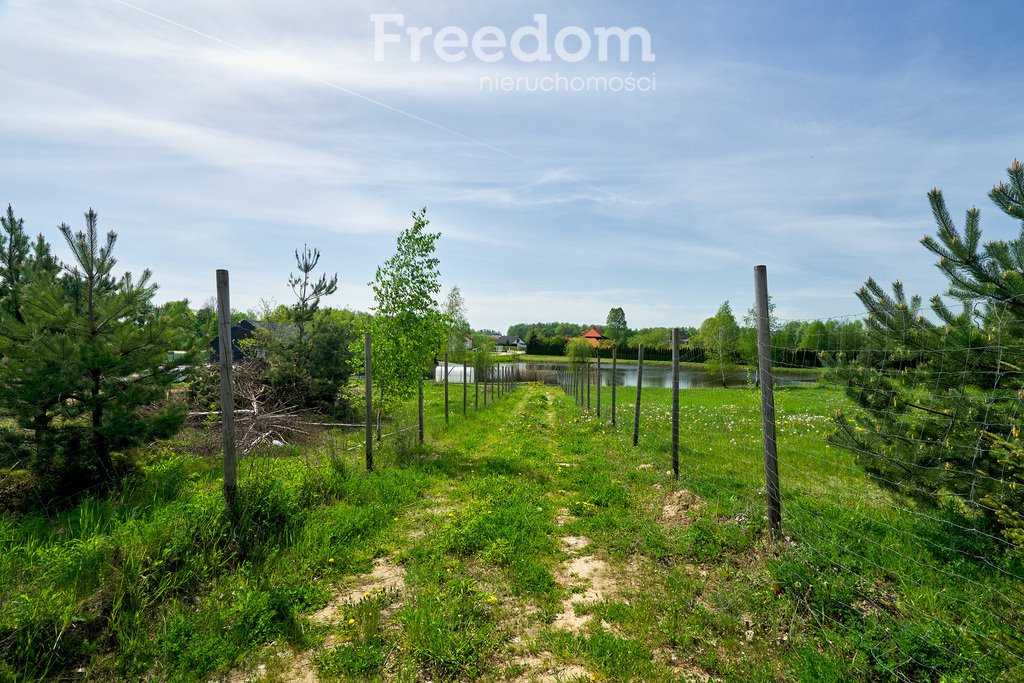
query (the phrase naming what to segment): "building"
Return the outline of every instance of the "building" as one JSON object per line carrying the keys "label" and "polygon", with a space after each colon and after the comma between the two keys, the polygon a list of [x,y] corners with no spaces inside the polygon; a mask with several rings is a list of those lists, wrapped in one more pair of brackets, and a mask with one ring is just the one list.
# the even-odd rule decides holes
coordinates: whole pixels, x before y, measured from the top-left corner
{"label": "building", "polygon": [[581,335],[581,338],[586,339],[594,348],[608,348],[610,339],[605,336],[596,328],[592,328]]}
{"label": "building", "polygon": [[510,336],[504,335],[495,337],[495,348],[497,352],[521,352],[525,353],[527,349],[527,344],[520,336]]}

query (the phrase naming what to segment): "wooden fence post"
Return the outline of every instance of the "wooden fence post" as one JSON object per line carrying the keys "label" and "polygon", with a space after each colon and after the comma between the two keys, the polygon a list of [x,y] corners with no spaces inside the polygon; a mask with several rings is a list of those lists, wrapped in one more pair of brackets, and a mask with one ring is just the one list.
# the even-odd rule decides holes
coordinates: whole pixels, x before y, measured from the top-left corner
{"label": "wooden fence post", "polygon": [[672,465],[674,481],[678,481],[679,477],[679,328],[672,328],[672,447],[671,451],[672,459]]}
{"label": "wooden fence post", "polygon": [[234,422],[233,379],[232,380],[233,360],[233,347],[231,333],[231,320],[229,286],[229,272],[224,269],[217,269],[216,273],[217,305],[220,363],[220,389],[223,459],[223,485],[225,499],[230,510],[234,509],[237,486],[237,469]]}
{"label": "wooden fence post", "polygon": [[776,542],[781,532],[781,503],[779,478],[777,466],[777,449],[772,369],[771,364],[771,343],[766,266],[759,265],[754,267],[758,332],[757,336],[759,365],[758,370],[761,393],[762,422],[764,441],[764,457],[767,511],[771,539]]}
{"label": "wooden fence post", "polygon": [[596,398],[596,407],[597,417],[601,418],[601,364],[600,347],[598,347],[597,354],[596,388],[597,395]]}
{"label": "wooden fence post", "polygon": [[638,445],[641,402],[642,379],[643,373],[643,344],[638,344],[638,370],[636,391],[635,398],[634,419],[633,424],[633,447]]}
{"label": "wooden fence post", "polygon": [[589,359],[585,361],[586,384],[586,405],[588,412],[591,408],[591,368],[590,364]]}
{"label": "wooden fence post", "polygon": [[466,418],[467,410],[467,396],[468,386],[467,363],[463,360],[462,369],[463,395],[462,415]]}
{"label": "wooden fence post", "polygon": [[418,438],[421,445],[424,441],[424,402],[423,379],[421,375],[418,384]]}
{"label": "wooden fence post", "polygon": [[475,410],[479,411],[479,400],[480,396],[479,385],[479,375],[476,361],[474,364],[474,385],[475,391],[474,406]]}
{"label": "wooden fence post", "polygon": [[448,354],[446,351],[444,358],[444,365],[443,369],[444,373],[444,409],[445,425],[449,425],[449,396],[448,373],[449,369],[448,362]]}
{"label": "wooden fence post", "polygon": [[373,453],[372,436],[373,416],[372,393],[372,336],[371,332],[366,332],[364,338],[365,401],[366,418],[365,423],[365,458],[367,471],[373,471]]}
{"label": "wooden fence post", "polygon": [[617,348],[612,348],[612,369],[611,392],[611,424],[614,430],[616,426],[616,395],[617,377],[616,373],[617,367]]}

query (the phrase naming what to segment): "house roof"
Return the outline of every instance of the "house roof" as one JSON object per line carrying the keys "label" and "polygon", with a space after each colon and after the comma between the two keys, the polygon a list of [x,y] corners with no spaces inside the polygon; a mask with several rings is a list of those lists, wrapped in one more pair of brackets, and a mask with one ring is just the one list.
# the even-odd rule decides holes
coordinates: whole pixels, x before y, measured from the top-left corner
{"label": "house roof", "polygon": [[599,330],[595,328],[591,328],[580,336],[591,339],[598,339],[603,340],[608,338],[602,334]]}
{"label": "house roof", "polygon": [[498,346],[510,346],[522,344],[526,343],[521,337],[504,335],[505,336],[499,336],[495,338],[495,344]]}

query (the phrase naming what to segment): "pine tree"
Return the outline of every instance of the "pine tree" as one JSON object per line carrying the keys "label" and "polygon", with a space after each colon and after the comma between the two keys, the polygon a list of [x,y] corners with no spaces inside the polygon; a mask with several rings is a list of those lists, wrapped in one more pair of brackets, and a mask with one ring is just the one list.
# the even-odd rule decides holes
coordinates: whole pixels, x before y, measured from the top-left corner
{"label": "pine tree", "polygon": [[73,256],[73,263],[63,266],[62,273],[43,267],[33,269],[21,295],[19,312],[6,312],[0,319],[0,351],[7,361],[0,365],[0,408],[35,435],[36,456],[32,465],[42,484],[55,493],[116,480],[122,469],[115,465],[114,454],[174,432],[184,418],[184,405],[159,405],[176,376],[172,366],[181,368],[182,359],[171,361],[169,351],[192,348],[187,334],[167,327],[154,312],[151,301],[156,288],[147,269],[137,281],[129,274],[113,276],[115,233],[109,232],[102,241],[97,232],[97,214],[90,209],[86,214],[86,231],[74,232],[64,223],[59,228]]}
{"label": "pine tree", "polygon": [[318,310],[321,299],[336,292],[338,277],[336,273],[329,279],[325,274],[315,281],[311,279],[311,273],[317,267],[320,257],[320,252],[315,248],[311,250],[305,244],[302,253],[295,251],[295,257],[299,275],[290,274],[289,279],[289,285],[296,297],[296,301],[292,308],[292,319],[296,327],[299,345],[304,344],[306,333],[306,327],[313,319]]}
{"label": "pine tree", "polygon": [[0,236],[0,304],[8,314],[20,319],[21,298],[29,270],[29,242],[24,230],[24,220],[16,217],[9,203],[5,215],[0,218],[2,229]]}
{"label": "pine tree", "polygon": [[[1019,439],[1024,375],[1024,224],[1017,239],[982,243],[979,209],[968,209],[962,233],[952,221],[941,192],[934,188],[928,196],[938,232],[921,240],[926,249],[938,257],[938,267],[949,281],[948,300],[936,295],[929,303],[937,323],[926,317],[920,296],[908,296],[898,281],[890,294],[870,278],[857,294],[869,313],[865,321],[868,352],[861,353],[858,361],[840,366],[838,374],[858,409],[838,414],[836,442],[854,451],[860,463],[883,485],[916,499],[1000,527],[1008,540],[1024,548],[1024,486],[1024,450]],[[1015,160],[1008,170],[1009,182],[995,185],[989,197],[1006,214],[1024,222],[1024,168]]]}

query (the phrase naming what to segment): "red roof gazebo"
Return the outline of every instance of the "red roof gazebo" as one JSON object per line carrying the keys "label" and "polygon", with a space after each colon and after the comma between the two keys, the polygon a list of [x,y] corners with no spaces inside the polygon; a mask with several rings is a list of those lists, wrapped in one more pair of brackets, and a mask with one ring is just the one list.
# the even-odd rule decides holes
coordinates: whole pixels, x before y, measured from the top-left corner
{"label": "red roof gazebo", "polygon": [[590,344],[596,348],[600,348],[607,345],[603,343],[608,341],[608,338],[602,334],[597,328],[591,328],[580,336],[587,340]]}

